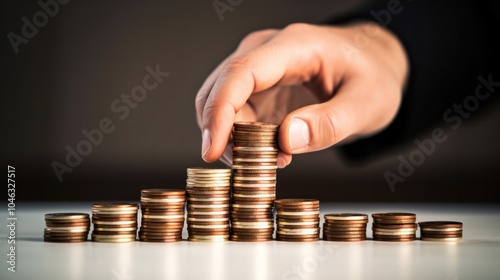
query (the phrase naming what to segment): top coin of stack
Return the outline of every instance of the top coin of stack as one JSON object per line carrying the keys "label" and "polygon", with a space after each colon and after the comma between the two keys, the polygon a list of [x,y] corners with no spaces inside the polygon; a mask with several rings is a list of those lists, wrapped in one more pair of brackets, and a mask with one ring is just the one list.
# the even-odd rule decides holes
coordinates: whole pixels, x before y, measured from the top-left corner
{"label": "top coin of stack", "polygon": [[44,231],[44,241],[49,242],[82,242],[87,240],[90,227],[90,219],[88,214],[84,213],[52,213],[48,214],[45,214],[46,227]]}
{"label": "top coin of stack", "polygon": [[284,241],[315,241],[319,240],[320,226],[319,228],[320,219],[319,200],[311,199],[280,199],[275,201],[277,220],[277,240]]}
{"label": "top coin of stack", "polygon": [[138,205],[131,203],[96,203],[92,205],[92,222],[94,227],[92,234],[92,241],[99,242],[110,242],[114,243],[123,242],[130,242],[135,241],[137,228],[137,219]]}
{"label": "top coin of stack", "polygon": [[173,242],[182,240],[182,234],[185,218],[185,190],[177,189],[143,189],[141,192],[141,210],[142,216],[139,237],[140,241],[155,242]]}
{"label": "top coin of stack", "polygon": [[225,241],[229,239],[230,229],[229,217],[230,197],[230,189],[231,169],[187,168],[187,207],[188,241]]}
{"label": "top coin of stack", "polygon": [[372,227],[373,233],[373,239],[381,241],[412,241],[416,239],[417,224],[415,223],[416,219],[416,215],[412,213],[376,213],[371,215],[374,220]]}
{"label": "top coin of stack", "polygon": [[421,240],[426,241],[449,241],[453,242],[462,240],[462,229],[463,225],[461,222],[449,221],[429,221],[427,222],[419,222]]}
{"label": "top coin of stack", "polygon": [[364,214],[348,213],[341,213],[337,214],[328,214],[324,215],[325,221],[323,228],[323,239],[329,241],[361,241],[366,239],[366,228],[368,221],[368,215]]}
{"label": "top coin of stack", "polygon": [[234,170],[231,218],[231,241],[271,241],[274,230],[273,202],[276,197],[276,176],[278,149],[277,141],[278,125],[274,124],[257,122],[243,122],[234,124],[233,135],[233,162],[232,169]]}

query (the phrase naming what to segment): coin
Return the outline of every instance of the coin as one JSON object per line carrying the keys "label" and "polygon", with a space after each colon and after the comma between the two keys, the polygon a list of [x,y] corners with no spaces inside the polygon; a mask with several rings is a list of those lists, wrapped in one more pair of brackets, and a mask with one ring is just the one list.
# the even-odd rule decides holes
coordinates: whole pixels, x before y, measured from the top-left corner
{"label": "coin", "polygon": [[182,189],[170,189],[152,188],[141,190],[141,224],[139,232],[139,240],[145,242],[176,242],[182,240],[182,231],[184,226],[185,216],[186,190]]}
{"label": "coin", "polygon": [[82,242],[87,240],[90,227],[90,221],[89,214],[85,213],[49,213],[44,215],[46,226],[44,230],[44,242],[58,242],[65,243]]}
{"label": "coin", "polygon": [[323,226],[323,239],[327,241],[346,241],[350,242],[361,241],[366,240],[366,228],[368,221],[368,215],[364,214],[356,213],[333,213],[329,214],[324,215],[325,222]]}
{"label": "coin", "polygon": [[[272,235],[274,231],[274,224],[272,211],[273,207],[273,203],[276,197],[276,175],[278,150],[277,137],[279,125],[275,124],[256,122],[243,122],[239,123],[235,123],[232,134],[233,146],[233,163],[232,167],[234,175],[233,180],[233,188],[231,218],[232,223],[231,240],[236,241],[267,241],[272,239]],[[264,232],[254,231],[262,228],[268,230]],[[271,218],[271,222],[263,222],[268,220],[265,220]]]}
{"label": "coin", "polygon": [[412,213],[396,212],[388,212],[384,213],[375,213],[371,215],[374,221],[372,226],[373,238],[374,240],[383,241],[396,241],[394,242],[412,241],[416,239],[417,224],[415,223],[416,219],[416,214]]}
{"label": "coin", "polygon": [[275,201],[277,221],[277,228],[276,239],[280,241],[287,241],[302,242],[319,240],[320,229],[319,224],[320,219],[319,214],[319,200],[313,199],[279,199]]}
{"label": "coin", "polygon": [[192,168],[188,168],[186,184],[187,192],[187,219],[188,241],[198,242],[200,241],[211,242],[228,240],[230,232],[230,226],[229,213],[231,198],[231,169]]}
{"label": "coin", "polygon": [[325,220],[330,221],[347,221],[351,222],[352,221],[356,221],[367,222],[368,218],[368,215],[364,214],[352,213],[336,213],[332,214],[325,214],[324,216]]}
{"label": "coin", "polygon": [[131,242],[135,241],[137,229],[137,213],[140,206],[134,203],[118,203],[112,202],[110,203],[96,203],[92,204],[92,223],[94,227],[92,233],[91,240],[95,242],[108,242],[112,243],[127,242]]}
{"label": "coin", "polygon": [[413,213],[403,213],[393,212],[390,212],[386,213],[376,213],[372,214],[372,218],[373,218],[375,223],[380,224],[410,224],[415,223],[416,217],[417,216]]}
{"label": "coin", "polygon": [[449,241],[447,242],[461,241],[463,232],[463,225],[461,222],[451,221],[427,221],[425,222],[419,222],[421,240],[426,241]]}

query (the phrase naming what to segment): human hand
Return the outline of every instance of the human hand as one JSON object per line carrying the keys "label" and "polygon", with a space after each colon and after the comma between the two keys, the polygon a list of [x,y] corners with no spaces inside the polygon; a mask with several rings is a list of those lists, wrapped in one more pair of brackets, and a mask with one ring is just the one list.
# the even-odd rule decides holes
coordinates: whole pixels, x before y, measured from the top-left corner
{"label": "human hand", "polygon": [[[202,158],[209,163],[219,159],[230,165],[232,161],[230,138],[233,123],[239,121],[263,121],[281,124],[278,138],[281,151],[278,158],[278,166],[282,168],[291,163],[292,155],[324,149],[341,142],[371,135],[385,128],[394,118],[399,107],[408,70],[408,63],[405,51],[398,39],[382,27],[367,23],[360,23],[344,27],[320,26],[305,24],[293,24],[281,30],[265,30],[252,33],[242,40],[236,51],[224,60],[207,78],[198,93],[196,99],[197,120],[202,132]],[[371,35],[361,48],[357,48],[359,37],[364,32]]]}

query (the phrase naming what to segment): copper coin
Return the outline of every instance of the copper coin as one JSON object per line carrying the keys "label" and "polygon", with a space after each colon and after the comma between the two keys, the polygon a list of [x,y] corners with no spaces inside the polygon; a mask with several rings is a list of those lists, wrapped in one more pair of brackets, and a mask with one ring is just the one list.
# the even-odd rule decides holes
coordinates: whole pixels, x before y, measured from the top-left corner
{"label": "copper coin", "polygon": [[348,242],[358,242],[366,240],[366,236],[365,238],[361,237],[357,238],[338,238],[326,236],[327,237],[323,237],[323,240],[328,241]]}
{"label": "copper coin", "polygon": [[277,236],[276,240],[280,241],[293,242],[312,242],[321,240],[318,238],[320,237],[313,237],[295,238],[290,238],[281,236]]}
{"label": "copper coin", "polygon": [[237,235],[231,235],[230,239],[231,241],[244,242],[263,242],[272,241],[272,236],[264,237],[244,237]]}
{"label": "copper coin", "polygon": [[367,222],[368,220],[368,215],[364,214],[354,213],[333,213],[331,214],[325,214],[324,217],[325,221],[341,221],[352,222],[356,221],[363,222]]}
{"label": "copper coin", "polygon": [[182,196],[185,194],[185,190],[181,189],[142,189],[141,191],[141,195],[150,196],[148,195],[157,196]]}
{"label": "copper coin", "polygon": [[464,223],[452,221],[428,221],[426,222],[420,222],[418,223],[421,228],[433,228],[438,229],[444,228],[442,229],[453,228],[462,228]]}
{"label": "copper coin", "polygon": [[404,224],[396,224],[398,225],[390,224],[379,224],[375,223],[372,225],[373,229],[417,229],[417,225],[416,223]]}
{"label": "copper coin", "polygon": [[65,221],[70,220],[70,221],[75,220],[85,220],[89,219],[89,214],[85,213],[49,213],[44,215],[45,219],[46,220],[50,220],[57,221],[61,220]]}

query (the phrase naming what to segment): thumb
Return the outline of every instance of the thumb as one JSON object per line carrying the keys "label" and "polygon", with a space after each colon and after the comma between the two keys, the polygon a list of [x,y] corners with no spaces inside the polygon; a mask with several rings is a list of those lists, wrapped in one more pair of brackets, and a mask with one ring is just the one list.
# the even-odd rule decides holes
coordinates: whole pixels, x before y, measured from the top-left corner
{"label": "thumb", "polygon": [[345,96],[336,96],[327,102],[323,103],[306,106],[292,112],[283,120],[280,127],[279,142],[281,150],[287,153],[293,154],[297,154],[321,150],[329,147],[351,136],[360,127],[356,125],[358,121],[353,113],[353,101],[349,97]]}

